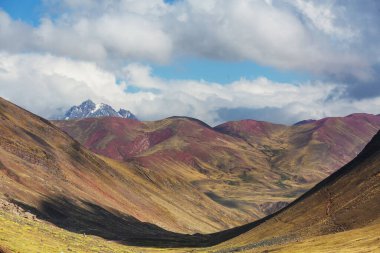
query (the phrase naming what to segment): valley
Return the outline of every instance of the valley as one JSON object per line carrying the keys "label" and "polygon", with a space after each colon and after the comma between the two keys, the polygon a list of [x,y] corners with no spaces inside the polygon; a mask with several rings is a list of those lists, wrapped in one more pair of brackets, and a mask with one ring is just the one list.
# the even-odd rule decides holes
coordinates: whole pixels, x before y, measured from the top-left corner
{"label": "valley", "polygon": [[[59,127],[93,152],[125,163],[142,170],[149,170],[154,183],[170,178],[164,174],[177,175],[180,184],[189,184],[217,204],[239,213],[240,224],[269,215],[285,206],[317,183],[354,158],[380,128],[380,116],[367,114],[354,114],[346,117],[336,118],[327,118],[304,124],[289,126],[251,120],[228,122],[213,128],[202,122],[191,118],[175,117],[153,122],[145,122],[115,118],[96,118],[53,122]],[[198,178],[190,177],[188,173],[198,174]],[[204,232],[216,232],[216,230],[209,230]]]}
{"label": "valley", "polygon": [[93,118],[50,122],[1,99],[0,104],[1,129],[0,148],[1,210],[0,249],[4,252],[37,252],[42,247],[47,251],[66,248],[78,252],[238,252],[267,249],[276,251],[297,250],[322,242],[325,248],[332,242],[345,244],[344,237],[353,240],[367,230],[369,235],[364,239],[368,247],[376,247],[378,226],[377,202],[379,186],[377,163],[379,136],[375,136],[360,155],[337,172],[338,166],[355,156],[375,133],[379,123],[378,115],[358,114],[340,118],[330,118],[294,126],[278,125],[250,120],[231,122],[213,128],[195,119],[180,117],[174,117],[155,122],[147,122],[118,118]]}
{"label": "valley", "polygon": [[380,253],[380,27],[380,1],[309,0],[69,0],[0,0],[0,253]]}

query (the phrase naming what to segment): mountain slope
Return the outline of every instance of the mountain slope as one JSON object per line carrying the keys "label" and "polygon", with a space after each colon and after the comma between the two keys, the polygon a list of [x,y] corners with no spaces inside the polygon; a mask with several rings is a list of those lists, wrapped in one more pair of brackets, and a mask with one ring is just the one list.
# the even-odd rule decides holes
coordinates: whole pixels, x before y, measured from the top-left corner
{"label": "mountain slope", "polygon": [[[259,221],[225,231],[200,237],[197,245],[202,246],[235,237],[218,245],[208,248],[184,248],[172,249],[134,248],[122,246],[93,237],[78,238],[78,235],[58,230],[49,224],[44,224],[38,221],[29,221],[14,217],[0,211],[0,220],[3,225],[0,229],[0,235],[6,253],[11,247],[20,252],[38,252],[41,248],[53,250],[83,251],[90,252],[103,252],[107,251],[118,252],[178,252],[303,252],[337,252],[337,250],[347,252],[377,252],[380,248],[379,238],[380,226],[380,215],[378,211],[380,207],[380,134],[379,132],[360,154],[351,162],[317,185],[286,208]],[[42,235],[47,243],[42,242],[32,235]],[[20,234],[33,229],[34,233],[26,233],[21,239]],[[4,232],[13,236],[2,238]],[[19,228],[19,232],[15,234],[13,228]],[[23,249],[25,241],[29,247]]]}
{"label": "mountain slope", "polygon": [[[339,240],[341,244],[344,237],[350,238],[355,237],[359,240],[365,240],[378,250],[380,249],[380,244],[378,237],[380,230],[380,179],[380,133],[378,133],[359,155],[352,161],[321,182],[287,207],[277,213],[257,222],[246,225],[253,228],[249,231],[218,246],[208,252],[235,252],[252,251],[256,249],[260,252],[267,248],[277,252],[277,250],[292,251],[292,247],[303,247],[297,245],[300,240],[304,247],[313,245],[317,247],[316,241],[324,242],[330,246],[330,250],[334,248],[333,240]],[[287,246],[281,244],[291,243]]]}
{"label": "mountain slope", "polygon": [[[130,157],[128,164],[94,155],[49,122],[26,111],[0,98],[0,198],[12,204],[0,205],[0,220],[4,225],[0,227],[0,241],[5,251],[12,249],[22,252],[15,240],[24,240],[21,236],[26,230],[25,241],[52,249],[59,249],[69,237],[79,243],[95,243],[101,247],[108,247],[123,252],[134,251],[129,247],[123,247],[101,240],[95,242],[93,237],[83,240],[78,239],[79,234],[95,235],[121,244],[166,247],[205,246],[225,241],[219,245],[210,248],[190,250],[213,252],[279,250],[290,251],[311,245],[318,246],[318,242],[331,243],[338,241],[342,246],[344,237],[354,241],[362,240],[376,250],[380,219],[379,207],[380,199],[380,134],[376,135],[357,158],[330,176],[283,210],[258,221],[239,227],[208,235],[186,235],[170,232],[164,229],[183,231],[215,231],[220,227],[243,223],[242,215],[237,208],[224,206],[231,203],[218,204],[220,196],[210,196],[193,186],[206,187],[201,182],[216,180],[199,171],[186,161],[166,169],[167,164],[160,164],[149,169],[142,166],[144,159],[161,151],[148,149],[136,156]],[[204,148],[205,143],[221,141],[226,149],[239,144],[242,151],[248,143],[240,138],[223,135],[193,119],[176,118],[153,123],[149,129],[155,131],[164,126],[171,126],[182,135],[188,133],[187,139],[196,138],[199,133],[208,137],[197,149]],[[164,150],[177,142],[178,152],[192,152],[193,146],[168,137],[151,148]],[[30,231],[34,231],[55,245],[46,245],[31,235]],[[15,205],[22,216],[8,213],[7,209]],[[189,249],[165,249],[169,252],[189,252]],[[200,158],[214,159],[217,154],[212,153]],[[104,252],[91,245],[91,252]],[[157,250],[139,248],[138,251],[153,252]],[[77,249],[82,250],[84,245],[73,244]],[[13,227],[21,229],[15,237]],[[198,158],[196,162],[204,161]],[[169,146],[164,145],[168,140]]]}
{"label": "mountain slope", "polygon": [[205,179],[204,175],[184,168],[179,176],[175,171],[157,171],[96,156],[49,122],[18,107],[0,98],[0,197],[21,206],[40,217],[68,230],[89,234],[93,234],[111,239],[137,243],[141,240],[164,237],[172,241],[183,237],[167,230],[185,233],[212,232],[247,222],[248,216],[214,202],[201,192],[195,189],[187,180]]}
{"label": "mountain slope", "polygon": [[344,117],[332,117],[287,127],[275,125],[272,126],[265,122],[259,122],[250,120],[246,121],[242,121],[228,122],[215,127],[217,131],[242,138],[255,147],[260,148],[270,156],[270,165],[284,172],[296,172],[299,177],[298,180],[318,182],[354,158],[369,141],[380,128],[380,115],[363,114],[354,114]]}
{"label": "mountain slope", "polygon": [[[216,203],[238,212],[247,220],[247,216],[257,219],[277,211],[356,156],[373,135],[380,129],[380,117],[368,114],[356,114],[340,118],[328,118],[295,126],[287,126],[251,120],[229,122],[213,128],[198,120],[182,117],[174,117],[154,122],[138,122],[111,118],[59,121],[53,122],[58,126],[94,152],[118,160],[127,162],[141,168],[147,168],[162,173],[169,172],[180,176]],[[204,175],[198,179],[187,179],[181,171],[190,171]]]}
{"label": "mountain slope", "polygon": [[[179,175],[217,204],[240,213],[246,220],[250,217],[258,218],[264,216],[267,209],[266,203],[273,198],[288,201],[277,194],[282,194],[287,191],[275,184],[282,177],[275,171],[271,170],[265,154],[261,151],[253,148],[244,140],[217,132],[202,122],[191,118],[175,117],[159,121],[151,122],[132,122],[121,119],[109,118],[53,122],[95,152],[119,160],[123,160],[140,168],[146,168],[159,172]],[[197,174],[202,174],[200,178],[189,178],[184,175],[185,171],[192,171]],[[271,190],[267,198],[263,198],[263,194],[255,194],[267,191]],[[289,195],[294,190],[289,190]],[[301,187],[312,187],[303,185]]]}

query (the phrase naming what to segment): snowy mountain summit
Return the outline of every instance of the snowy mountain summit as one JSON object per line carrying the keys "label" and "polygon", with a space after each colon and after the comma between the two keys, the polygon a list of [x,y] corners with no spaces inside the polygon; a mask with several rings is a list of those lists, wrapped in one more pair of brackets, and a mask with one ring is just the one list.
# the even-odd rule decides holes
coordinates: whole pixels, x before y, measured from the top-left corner
{"label": "snowy mountain summit", "polygon": [[90,100],[86,100],[78,106],[74,106],[69,109],[61,119],[69,120],[72,119],[90,118],[101,117],[119,117],[124,118],[133,119],[137,120],[136,116],[129,111],[124,109],[120,109],[119,111],[114,110],[111,106],[103,103],[97,104]]}

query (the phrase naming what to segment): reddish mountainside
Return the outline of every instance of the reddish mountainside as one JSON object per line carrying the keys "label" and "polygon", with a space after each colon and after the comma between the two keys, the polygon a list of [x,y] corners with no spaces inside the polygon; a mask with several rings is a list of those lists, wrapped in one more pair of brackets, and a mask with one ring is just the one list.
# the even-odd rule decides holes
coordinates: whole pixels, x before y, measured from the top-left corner
{"label": "reddish mountainside", "polygon": [[149,240],[161,238],[180,241],[181,236],[164,230],[189,233],[200,232],[211,232],[238,225],[249,221],[249,216],[219,204],[212,200],[201,191],[198,190],[189,182],[208,179],[203,174],[184,168],[179,171],[157,171],[128,164],[123,164],[113,160],[95,155],[50,122],[28,112],[0,98],[0,197],[18,205],[57,225],[76,232],[99,235],[106,238],[139,244],[139,240]]}
{"label": "reddish mountainside", "polygon": [[288,127],[281,126],[271,127],[269,131],[256,131],[257,133],[251,134],[253,126],[267,124],[262,122],[257,123],[253,121],[248,121],[251,128],[247,128],[247,121],[228,122],[219,126],[215,127],[215,130],[228,134],[240,137],[248,142],[252,145],[262,149],[270,156],[271,166],[283,171],[284,173],[293,171],[303,180],[316,182],[324,178],[345,164],[352,159],[361,151],[364,146],[380,128],[380,116],[368,114],[354,114],[344,117],[336,117],[326,118],[316,121]]}
{"label": "reddish mountainside", "polygon": [[184,171],[191,171],[204,175],[202,179],[183,179],[205,194],[216,203],[243,214],[258,218],[274,212],[285,205],[356,156],[373,135],[380,129],[380,116],[366,114],[356,114],[339,118],[328,118],[294,126],[287,126],[249,120],[230,122],[212,128],[200,121],[191,118],[175,117],[153,122],[142,122],[113,118],[89,119],[53,122],[94,152],[131,164],[139,168],[145,168],[161,173],[168,172],[179,175]]}
{"label": "reddish mountainside", "polygon": [[282,130],[287,127],[284,125],[274,124],[266,122],[246,119],[248,120],[235,121],[227,122],[220,125],[214,127],[215,130],[226,134],[239,137],[245,139],[255,139],[257,140],[266,137],[270,137],[274,133]]}
{"label": "reddish mountainside", "polygon": [[[155,122],[134,122],[117,119],[90,119],[67,122],[57,122],[61,127],[65,127],[83,143],[87,141],[100,152],[107,150],[119,161],[95,155],[50,122],[28,112],[0,98],[0,197],[8,207],[14,205],[58,226],[77,233],[91,234],[130,245],[138,245],[168,247],[209,245],[243,234],[214,248],[206,250],[221,252],[253,250],[260,246],[277,247],[278,244],[308,239],[337,232],[363,229],[378,236],[379,229],[379,186],[380,140],[379,133],[356,159],[319,184],[306,194],[281,211],[262,220],[216,234],[188,236],[167,231],[188,232],[211,232],[238,225],[275,211],[310,187],[315,179],[334,170],[327,168],[332,159],[337,164],[347,158],[341,156],[351,150],[353,155],[359,147],[347,142],[347,138],[360,144],[378,125],[378,115],[356,114],[341,118],[329,118],[303,125],[290,127],[273,125],[270,131],[254,127],[264,123],[248,122],[249,126],[229,128],[229,134],[224,134],[222,126],[216,130],[197,120],[177,117]],[[132,153],[127,149],[112,149],[118,139],[123,144],[136,147]],[[241,129],[255,132],[257,138],[239,133]],[[293,169],[293,164],[305,162],[305,167]],[[363,232],[354,232],[363,238]],[[307,177],[314,171],[317,176]]]}

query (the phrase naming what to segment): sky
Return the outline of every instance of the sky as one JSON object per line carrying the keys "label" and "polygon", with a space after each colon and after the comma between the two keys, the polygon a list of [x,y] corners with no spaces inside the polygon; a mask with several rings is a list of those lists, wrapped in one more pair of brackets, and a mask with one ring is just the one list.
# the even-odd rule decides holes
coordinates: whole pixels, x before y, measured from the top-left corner
{"label": "sky", "polygon": [[197,118],[211,125],[216,125],[229,120],[253,119],[285,124],[292,124],[303,119],[315,119],[331,116],[343,116],[353,113],[362,112],[378,114],[380,106],[380,1],[373,0],[192,0],[66,0],[0,0],[0,96],[46,118],[54,118],[62,114],[73,105],[77,105],[86,99],[109,104],[116,109],[123,108],[130,110],[141,120],[156,120],[172,116],[187,116]]}

